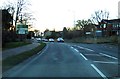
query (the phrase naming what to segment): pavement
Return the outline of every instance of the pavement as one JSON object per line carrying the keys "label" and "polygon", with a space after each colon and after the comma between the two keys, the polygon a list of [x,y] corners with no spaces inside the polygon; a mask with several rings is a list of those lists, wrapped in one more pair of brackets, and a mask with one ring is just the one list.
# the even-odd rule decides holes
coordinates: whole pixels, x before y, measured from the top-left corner
{"label": "pavement", "polygon": [[39,52],[35,55],[22,63],[7,71],[8,72],[3,73],[3,77],[41,77],[83,77],[87,78],[88,77],[92,79],[97,79],[95,78],[104,79],[109,79],[109,77],[113,77],[110,79],[116,79],[116,77],[120,77],[118,70],[119,70],[118,63],[118,59],[117,55],[118,51],[116,50],[117,48],[113,46],[114,47],[103,47],[107,45],[95,44],[76,44],[60,43],[54,42],[52,43],[48,43],[44,50],[41,52]]}
{"label": "pavement", "polygon": [[19,54],[32,49],[38,46],[40,43],[34,42],[31,44],[19,47],[6,50],[2,51],[2,58],[3,60],[8,57]]}

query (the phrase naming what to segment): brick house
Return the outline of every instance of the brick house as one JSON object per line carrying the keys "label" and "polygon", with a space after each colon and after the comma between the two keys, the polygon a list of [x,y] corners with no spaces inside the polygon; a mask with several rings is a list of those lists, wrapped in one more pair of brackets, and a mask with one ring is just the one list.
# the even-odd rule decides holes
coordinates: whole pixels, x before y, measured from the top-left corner
{"label": "brick house", "polygon": [[119,37],[120,33],[120,19],[104,20],[104,19],[99,23],[99,27],[97,27],[97,30],[101,30],[102,31],[102,35],[105,36],[109,36],[118,35]]}

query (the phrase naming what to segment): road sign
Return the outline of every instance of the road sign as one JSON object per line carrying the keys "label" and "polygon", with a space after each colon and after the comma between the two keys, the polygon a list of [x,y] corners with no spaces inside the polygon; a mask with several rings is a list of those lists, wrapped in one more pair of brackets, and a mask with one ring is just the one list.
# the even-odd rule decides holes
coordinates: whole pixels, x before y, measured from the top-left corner
{"label": "road sign", "polygon": [[28,25],[22,24],[18,24],[16,27],[16,33],[19,34],[27,34],[28,32]]}

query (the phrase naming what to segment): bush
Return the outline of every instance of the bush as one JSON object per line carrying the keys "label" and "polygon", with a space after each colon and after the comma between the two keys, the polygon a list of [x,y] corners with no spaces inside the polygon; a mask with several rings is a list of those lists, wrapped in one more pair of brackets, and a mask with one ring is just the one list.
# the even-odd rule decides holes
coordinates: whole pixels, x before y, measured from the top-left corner
{"label": "bush", "polygon": [[118,43],[118,36],[111,36],[110,39],[110,41],[114,43]]}

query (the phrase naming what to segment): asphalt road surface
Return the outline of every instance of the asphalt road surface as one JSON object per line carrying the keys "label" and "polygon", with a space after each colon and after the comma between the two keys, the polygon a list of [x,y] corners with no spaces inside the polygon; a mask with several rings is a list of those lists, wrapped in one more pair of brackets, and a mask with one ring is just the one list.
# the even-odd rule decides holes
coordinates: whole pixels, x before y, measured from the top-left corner
{"label": "asphalt road surface", "polygon": [[111,46],[107,46],[103,44],[73,44],[52,42],[50,43],[48,43],[45,49],[27,60],[11,69],[4,73],[3,72],[3,77],[87,77],[91,78],[94,77],[102,79],[109,79],[109,77],[115,78],[120,76],[119,74],[118,61],[118,54],[117,47]]}

